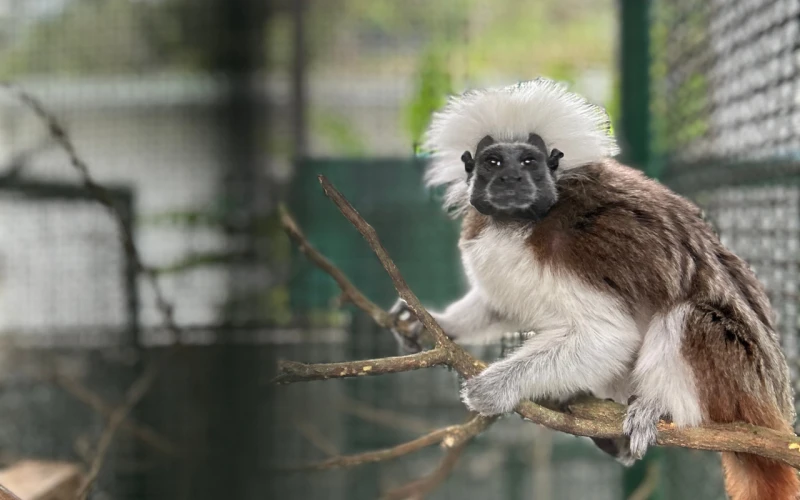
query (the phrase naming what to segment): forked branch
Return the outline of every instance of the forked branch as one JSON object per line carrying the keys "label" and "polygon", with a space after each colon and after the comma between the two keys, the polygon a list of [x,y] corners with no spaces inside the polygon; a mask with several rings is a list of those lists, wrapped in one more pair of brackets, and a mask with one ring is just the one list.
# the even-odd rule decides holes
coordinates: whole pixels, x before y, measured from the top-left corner
{"label": "forked branch", "polygon": [[[438,362],[452,368],[465,378],[472,378],[487,366],[484,362],[475,358],[448,338],[409,288],[381,243],[376,232],[334,186],[324,176],[319,177],[325,193],[366,240],[391,278],[400,297],[404,299],[434,338],[436,346],[433,350],[407,357],[384,358],[392,368],[365,371],[367,376],[403,371],[396,360],[406,358],[421,359],[423,354],[430,353]],[[657,445],[707,450],[751,453],[783,462],[800,470],[800,440],[797,436],[778,433],[769,429],[743,424],[716,425],[678,429],[672,424],[661,421],[658,427]],[[579,436],[602,438],[623,438],[622,423],[625,413],[625,406],[588,397],[571,403],[564,413],[527,401],[520,403],[515,411],[525,419],[552,429]],[[379,360],[370,360],[317,365],[283,363],[277,381],[287,382],[349,377],[362,372],[365,365],[374,366]],[[335,266],[312,247],[289,214],[285,211],[282,215],[285,228],[307,256],[324,271],[330,273],[347,295],[364,296],[359,292],[347,292],[343,283],[349,288],[353,286]],[[453,447],[436,470],[424,478],[388,493],[386,498],[405,498],[425,495],[431,486],[440,484],[452,469],[462,450],[455,452]],[[383,314],[374,312],[374,304],[366,300],[371,306],[366,311],[374,318],[384,318]],[[416,362],[409,362],[408,369],[413,370],[427,367]],[[386,321],[376,321],[380,325],[386,327]],[[360,302],[352,301],[358,306]]]}
{"label": "forked branch", "polygon": [[288,471],[313,470],[323,470],[339,468],[347,468],[369,463],[382,462],[401,457],[439,443],[447,450],[465,445],[471,439],[485,430],[496,419],[492,417],[485,417],[473,414],[468,421],[463,424],[437,429],[411,441],[389,448],[351,455],[343,455],[329,458],[318,462],[281,468]]}

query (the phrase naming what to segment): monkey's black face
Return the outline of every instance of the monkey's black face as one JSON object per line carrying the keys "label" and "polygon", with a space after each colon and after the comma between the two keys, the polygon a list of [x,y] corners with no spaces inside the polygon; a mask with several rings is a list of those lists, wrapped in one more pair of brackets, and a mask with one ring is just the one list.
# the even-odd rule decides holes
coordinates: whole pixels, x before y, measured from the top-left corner
{"label": "monkey's black face", "polygon": [[471,164],[465,159],[470,185],[470,202],[480,213],[494,217],[537,220],[542,219],[557,200],[557,194],[555,182],[555,171],[558,165],[558,159],[563,155],[556,149],[549,157],[541,137],[532,134],[527,143],[496,143],[488,136],[479,143],[476,157]]}

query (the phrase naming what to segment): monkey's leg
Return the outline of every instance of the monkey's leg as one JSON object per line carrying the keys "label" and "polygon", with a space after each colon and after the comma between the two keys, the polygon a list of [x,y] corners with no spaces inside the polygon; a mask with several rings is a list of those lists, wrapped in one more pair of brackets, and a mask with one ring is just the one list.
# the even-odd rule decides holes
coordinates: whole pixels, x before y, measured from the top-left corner
{"label": "monkey's leg", "polygon": [[681,342],[685,326],[687,313],[691,307],[687,305],[682,305],[653,318],[645,335],[633,373],[635,401],[630,402],[624,424],[624,431],[630,438],[631,455],[636,459],[640,459],[645,453],[649,445],[655,443],[658,420],[664,416],[670,416],[673,423],[679,426],[693,426],[700,425],[703,419],[702,409],[697,395],[693,373],[681,353]]}
{"label": "monkey's leg", "polygon": [[628,371],[640,339],[634,328],[614,328],[606,323],[541,329],[509,357],[492,364],[481,374],[465,383],[462,398],[469,408],[485,415],[501,414],[511,411],[524,398],[540,399],[546,397],[564,399],[582,391],[592,391],[599,387],[604,387]]}

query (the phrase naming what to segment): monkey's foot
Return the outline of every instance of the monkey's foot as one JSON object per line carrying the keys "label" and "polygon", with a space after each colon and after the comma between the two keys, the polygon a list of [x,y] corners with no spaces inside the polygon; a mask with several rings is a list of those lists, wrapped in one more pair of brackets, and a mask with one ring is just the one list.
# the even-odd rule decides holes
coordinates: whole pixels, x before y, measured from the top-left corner
{"label": "monkey's foot", "polygon": [[390,329],[398,344],[398,348],[401,354],[413,354],[422,351],[422,347],[420,341],[420,336],[423,326],[415,317],[413,312],[403,298],[398,300],[388,312],[392,316],[395,326],[399,322],[403,322],[412,324],[410,336],[409,334],[402,334],[395,328]]}
{"label": "monkey's foot", "polygon": [[641,459],[645,454],[649,446],[655,444],[657,432],[657,425],[661,416],[661,411],[652,406],[646,405],[642,399],[637,399],[629,404],[623,425],[623,431],[630,439],[630,456],[635,460]]}
{"label": "monkey's foot", "polygon": [[497,365],[493,365],[477,376],[466,381],[461,392],[462,401],[471,410],[486,416],[496,415],[511,412],[520,400],[518,391],[509,385],[507,376],[502,370],[492,369]]}

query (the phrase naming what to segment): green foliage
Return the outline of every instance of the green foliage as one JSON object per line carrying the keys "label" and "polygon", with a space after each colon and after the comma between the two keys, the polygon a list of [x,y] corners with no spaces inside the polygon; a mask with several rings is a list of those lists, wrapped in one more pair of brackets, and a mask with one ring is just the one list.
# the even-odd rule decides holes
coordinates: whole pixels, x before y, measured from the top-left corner
{"label": "green foliage", "polygon": [[406,106],[404,116],[407,128],[414,145],[415,153],[419,153],[418,148],[422,137],[433,113],[445,104],[447,96],[453,93],[451,75],[447,67],[446,60],[440,51],[430,50],[423,54],[415,81],[415,91],[413,96]]}
{"label": "green foliage", "polygon": [[346,311],[330,307],[332,308],[320,309],[312,309],[303,312],[306,320],[311,327],[323,328],[330,327],[343,327],[348,324],[349,316]]}
{"label": "green foliage", "polygon": [[[709,124],[706,110],[708,106],[708,82],[705,74],[696,72],[686,74],[681,81],[667,80],[669,72],[667,50],[680,52],[682,46],[687,50],[696,50],[705,38],[707,26],[706,11],[691,12],[685,19],[677,20],[684,14],[668,3],[655,3],[653,21],[650,30],[652,53],[651,75],[653,84],[651,111],[653,118],[653,126],[652,149],[657,159],[667,156],[671,152],[685,147],[706,134],[709,128]],[[670,40],[668,35],[675,22],[680,22],[685,33],[679,40]]]}
{"label": "green foliage", "polygon": [[153,272],[160,275],[171,274],[177,274],[193,270],[199,268],[206,268],[214,266],[229,266],[247,259],[246,255],[234,252],[216,251],[211,251],[207,252],[195,252],[171,264],[162,267],[152,268]]}
{"label": "green foliage", "polygon": [[566,0],[542,2],[519,2],[507,0],[493,5],[492,16],[482,22],[480,30],[464,44],[461,40],[454,40],[450,56],[456,60],[465,59],[469,72],[477,75],[488,74],[505,74],[523,80],[543,75],[573,83],[582,68],[609,67],[613,64],[614,26],[614,10],[610,2]]}
{"label": "green foliage", "polygon": [[564,82],[570,85],[575,85],[578,70],[573,61],[561,60],[559,61],[554,61],[547,66],[544,72],[549,78]]}
{"label": "green foliage", "polygon": [[606,113],[608,114],[610,123],[609,130],[609,135],[615,136],[615,130],[614,125],[619,120],[621,103],[621,86],[618,75],[615,74],[611,90],[612,94],[608,102],[605,107]]}
{"label": "green foliage", "polygon": [[182,72],[202,71],[213,65],[219,49],[219,34],[213,4],[203,0],[167,0],[159,2],[140,2],[128,0],[73,0],[68,2],[61,13],[39,19],[21,29],[9,48],[0,54],[0,76],[7,78],[22,74],[56,74],[73,75],[130,73],[145,70],[166,70]]}
{"label": "green foliage", "polygon": [[224,219],[224,214],[210,210],[188,210],[184,211],[173,211],[139,216],[137,223],[144,226],[172,226],[195,227],[217,227],[222,226]]}
{"label": "green foliage", "polygon": [[290,324],[292,319],[293,315],[290,303],[290,294],[287,285],[280,285],[271,288],[266,291],[263,296],[263,310],[266,311],[266,321],[279,326],[284,326]]}
{"label": "green foliage", "polygon": [[360,157],[365,155],[367,148],[362,136],[352,126],[345,118],[338,114],[331,112],[318,112],[312,114],[310,126],[314,135],[319,135],[331,144],[334,152],[337,154],[348,157]]}

